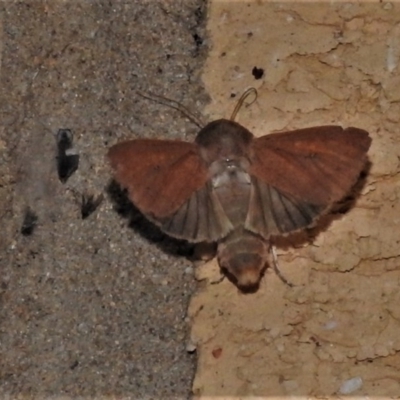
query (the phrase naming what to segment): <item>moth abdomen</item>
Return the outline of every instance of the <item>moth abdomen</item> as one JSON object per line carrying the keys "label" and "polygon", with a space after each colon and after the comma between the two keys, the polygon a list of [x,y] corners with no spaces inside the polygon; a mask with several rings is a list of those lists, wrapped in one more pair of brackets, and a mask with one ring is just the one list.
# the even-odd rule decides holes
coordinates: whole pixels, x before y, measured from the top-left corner
{"label": "moth abdomen", "polygon": [[248,291],[254,291],[258,289],[259,283],[264,271],[267,266],[268,248],[268,243],[259,236],[247,231],[240,226],[219,243],[217,253],[219,265],[223,271],[241,290]]}

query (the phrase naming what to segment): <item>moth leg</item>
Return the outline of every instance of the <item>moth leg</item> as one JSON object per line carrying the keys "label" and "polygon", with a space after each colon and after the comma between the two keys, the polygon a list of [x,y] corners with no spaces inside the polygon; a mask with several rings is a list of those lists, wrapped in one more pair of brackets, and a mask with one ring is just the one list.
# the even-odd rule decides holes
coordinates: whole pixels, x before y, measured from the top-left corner
{"label": "moth leg", "polygon": [[221,275],[219,279],[218,280],[214,280],[210,281],[211,286],[212,285],[219,284],[226,278],[225,274],[220,273],[222,274]]}
{"label": "moth leg", "polygon": [[217,247],[216,243],[202,242],[194,245],[193,259],[196,261],[202,261],[206,262],[212,259],[216,256],[217,251]]}
{"label": "moth leg", "polygon": [[276,247],[273,245],[271,245],[269,251],[269,252],[271,256],[272,264],[274,271],[276,274],[281,280],[283,282],[290,287],[294,287],[295,285],[288,280],[283,275],[279,268],[279,265],[277,256],[276,251]]}
{"label": "moth leg", "polygon": [[195,245],[194,250],[193,258],[197,257],[192,261],[195,267],[195,274],[196,280],[201,281],[206,281],[210,284],[219,284],[224,280],[225,276],[222,272],[220,267],[215,257],[217,250],[217,243],[212,243],[202,242]]}

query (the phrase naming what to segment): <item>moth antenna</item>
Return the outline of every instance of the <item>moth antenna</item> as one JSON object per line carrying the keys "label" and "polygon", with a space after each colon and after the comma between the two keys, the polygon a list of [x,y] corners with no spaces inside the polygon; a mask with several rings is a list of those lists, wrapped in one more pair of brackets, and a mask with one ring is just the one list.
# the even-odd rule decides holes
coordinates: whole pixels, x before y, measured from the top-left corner
{"label": "moth antenna", "polygon": [[162,96],[151,93],[150,92],[150,96],[149,96],[137,90],[138,95],[148,100],[164,105],[179,111],[190,121],[201,129],[206,125],[200,118],[196,116],[192,113],[184,106],[180,103],[172,99]]}
{"label": "moth antenna", "polygon": [[294,287],[295,285],[286,279],[283,275],[279,269],[279,265],[275,246],[271,245],[270,250],[271,256],[272,254],[273,266],[274,270],[277,275],[282,281],[283,282],[290,287]]}
{"label": "moth antenna", "polygon": [[210,281],[210,284],[213,285],[217,285],[223,282],[225,278],[225,275],[224,274],[220,274],[222,275],[216,280],[214,280]]}
{"label": "moth antenna", "polygon": [[252,87],[248,89],[243,93],[235,107],[230,119],[232,121],[234,121],[237,115],[245,100],[253,93],[255,97],[254,98],[248,105],[249,105],[253,104],[256,100],[258,95],[257,90],[253,87]]}

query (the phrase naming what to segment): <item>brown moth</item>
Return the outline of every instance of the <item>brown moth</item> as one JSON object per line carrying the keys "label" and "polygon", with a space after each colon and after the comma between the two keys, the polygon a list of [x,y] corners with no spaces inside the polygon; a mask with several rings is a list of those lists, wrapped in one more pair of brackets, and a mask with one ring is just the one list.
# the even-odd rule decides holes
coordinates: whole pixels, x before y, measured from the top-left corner
{"label": "brown moth", "polygon": [[[238,108],[237,106],[231,120],[223,119],[215,120],[201,129],[193,143],[169,140],[138,139],[126,141],[112,146],[108,153],[116,181],[127,189],[131,200],[145,216],[168,235],[191,242],[217,242],[217,256],[221,270],[229,276],[241,290],[250,291],[257,289],[266,266],[271,237],[286,235],[313,225],[318,217],[327,212],[334,203],[342,199],[357,181],[367,159],[366,155],[371,142],[368,132],[354,127],[344,129],[339,126],[322,126],[271,134],[257,138],[248,130],[233,120]],[[243,102],[246,92],[238,105]]]}

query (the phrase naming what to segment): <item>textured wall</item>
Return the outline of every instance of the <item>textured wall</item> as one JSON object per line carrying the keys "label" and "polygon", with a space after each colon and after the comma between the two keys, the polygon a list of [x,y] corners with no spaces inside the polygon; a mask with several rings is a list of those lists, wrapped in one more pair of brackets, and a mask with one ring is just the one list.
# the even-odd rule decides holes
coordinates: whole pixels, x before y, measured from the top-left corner
{"label": "textured wall", "polygon": [[[400,170],[399,166],[400,144],[399,128],[400,112],[400,5],[395,3],[342,3],[338,2],[300,3],[231,2],[213,1],[210,5],[208,27],[212,43],[203,78],[212,101],[208,109],[211,118],[229,117],[240,94],[250,86],[258,88],[258,100],[250,106],[242,108],[237,120],[259,136],[275,130],[286,130],[326,124],[360,127],[369,131],[373,139],[369,155],[372,165],[360,195],[348,213],[335,216],[313,242],[296,248],[285,248],[278,251],[281,271],[296,287],[289,288],[269,269],[257,294],[242,295],[227,279],[218,284],[207,284],[191,302],[190,312],[193,319],[192,340],[198,345],[199,363],[193,391],[200,396],[297,396],[345,394],[380,396],[396,396],[400,391],[400,310],[399,306],[400,260]],[[198,270],[198,278],[209,282],[218,280],[218,269],[214,260]],[[257,81],[252,74],[253,67],[262,68],[265,74]]]}

